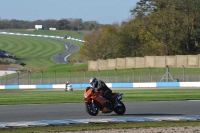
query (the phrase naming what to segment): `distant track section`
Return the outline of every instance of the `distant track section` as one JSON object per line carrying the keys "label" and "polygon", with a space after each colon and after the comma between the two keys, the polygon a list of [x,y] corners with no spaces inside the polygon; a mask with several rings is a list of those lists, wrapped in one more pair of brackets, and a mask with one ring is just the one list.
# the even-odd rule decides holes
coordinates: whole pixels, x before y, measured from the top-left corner
{"label": "distant track section", "polygon": [[[64,37],[58,36],[41,35],[33,34],[24,34],[18,33],[4,32],[0,32],[0,34],[11,35],[27,36],[34,37],[43,37],[51,39],[55,41],[61,42],[62,43],[66,46],[66,50],[51,57],[51,60],[57,63],[58,64],[64,64],[68,62],[67,59],[67,57],[71,55],[73,53],[79,50],[79,46],[76,45],[72,43],[64,41]],[[68,37],[65,39],[72,40],[82,42],[84,42],[84,40],[77,39],[72,37]]]}
{"label": "distant track section", "polygon": [[67,59],[65,59],[73,53],[79,50],[79,46],[69,42],[63,41],[65,40],[60,39],[56,40],[58,39],[52,39],[54,40],[62,43],[66,46],[66,50],[53,56],[51,59],[53,61],[59,64],[63,64],[67,63]]}
{"label": "distant track section", "polygon": [[[44,35],[30,34],[25,34],[19,33],[5,32],[0,32],[0,34],[13,35],[27,36],[36,37],[42,37],[51,38],[64,39],[64,37],[60,36],[54,36]],[[66,39],[77,41],[82,42],[86,42],[83,40],[71,37],[67,37]]]}

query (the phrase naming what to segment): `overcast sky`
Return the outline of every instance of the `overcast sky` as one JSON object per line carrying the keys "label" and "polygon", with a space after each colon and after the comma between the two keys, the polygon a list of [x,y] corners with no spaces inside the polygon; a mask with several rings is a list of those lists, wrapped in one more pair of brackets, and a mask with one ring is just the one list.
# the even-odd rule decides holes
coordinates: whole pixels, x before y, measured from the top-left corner
{"label": "overcast sky", "polygon": [[54,19],[59,20],[63,18],[80,18],[84,21],[96,21],[102,24],[111,24],[117,22],[122,23],[120,22],[128,20],[131,16],[130,10],[133,9],[136,4],[137,0],[0,0],[0,15],[1,19],[6,19],[29,20],[31,21],[41,19],[43,20],[48,19]]}

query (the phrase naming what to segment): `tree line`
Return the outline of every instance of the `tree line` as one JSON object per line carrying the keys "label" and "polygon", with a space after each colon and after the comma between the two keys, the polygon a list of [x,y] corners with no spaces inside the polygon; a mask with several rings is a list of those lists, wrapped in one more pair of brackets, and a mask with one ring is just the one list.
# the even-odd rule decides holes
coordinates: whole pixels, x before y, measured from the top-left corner
{"label": "tree line", "polygon": [[85,37],[85,42],[80,52],[83,56],[87,57],[92,60],[131,57],[154,56],[173,55],[200,54],[200,0],[139,0],[134,8],[129,13],[133,16],[130,20],[125,23],[121,25],[115,24],[109,25],[105,25],[101,28],[94,31],[90,34]]}
{"label": "tree line", "polygon": [[23,20],[10,19],[12,20],[4,19],[0,20],[0,29],[31,29],[35,28],[35,25],[42,25],[45,27],[43,28],[48,28],[52,27],[56,28],[60,30],[94,30],[100,27],[102,27],[102,25],[95,21],[84,21],[81,19],[67,19],[63,18],[59,20],[50,19],[44,20],[27,21]]}

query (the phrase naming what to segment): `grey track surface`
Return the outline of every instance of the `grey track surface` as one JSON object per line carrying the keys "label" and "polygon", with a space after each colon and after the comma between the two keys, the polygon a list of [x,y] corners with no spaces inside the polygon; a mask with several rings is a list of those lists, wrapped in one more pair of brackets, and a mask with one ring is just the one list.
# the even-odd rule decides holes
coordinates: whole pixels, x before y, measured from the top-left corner
{"label": "grey track surface", "polygon": [[53,39],[51,40],[57,41],[64,44],[66,46],[66,50],[53,56],[51,59],[53,61],[59,64],[64,64],[65,63],[64,58],[69,55],[79,50],[79,46],[76,45],[70,42],[65,41],[61,39]]}
{"label": "grey track surface", "polygon": [[53,104],[40,104],[18,105],[0,105],[0,122],[9,122],[28,121],[49,120],[75,119],[99,119],[106,118],[139,117],[148,117],[177,116],[196,115],[200,115],[200,101],[155,101],[153,102],[126,102],[124,103],[126,107],[127,110],[125,114],[121,116],[116,115],[115,113],[105,114],[99,114],[96,116],[91,116],[86,113],[84,103],[73,103]]}

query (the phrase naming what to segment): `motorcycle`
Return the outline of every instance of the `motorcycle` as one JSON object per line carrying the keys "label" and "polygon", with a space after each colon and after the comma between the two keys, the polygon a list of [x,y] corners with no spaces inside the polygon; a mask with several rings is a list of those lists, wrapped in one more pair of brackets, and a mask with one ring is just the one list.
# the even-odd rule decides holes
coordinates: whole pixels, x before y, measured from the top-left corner
{"label": "motorcycle", "polygon": [[94,92],[92,87],[87,87],[84,93],[85,107],[87,113],[93,116],[95,116],[100,112],[105,114],[106,113],[110,113],[114,111],[115,113],[119,115],[123,115],[125,113],[126,109],[126,108],[122,101],[121,100],[123,96],[123,93],[112,93],[112,97],[115,101],[119,103],[118,106],[114,107],[114,105],[110,101],[103,97],[103,92]]}
{"label": "motorcycle", "polygon": [[65,84],[65,89],[63,90],[68,91],[73,91],[72,85],[70,84],[66,85]]}

